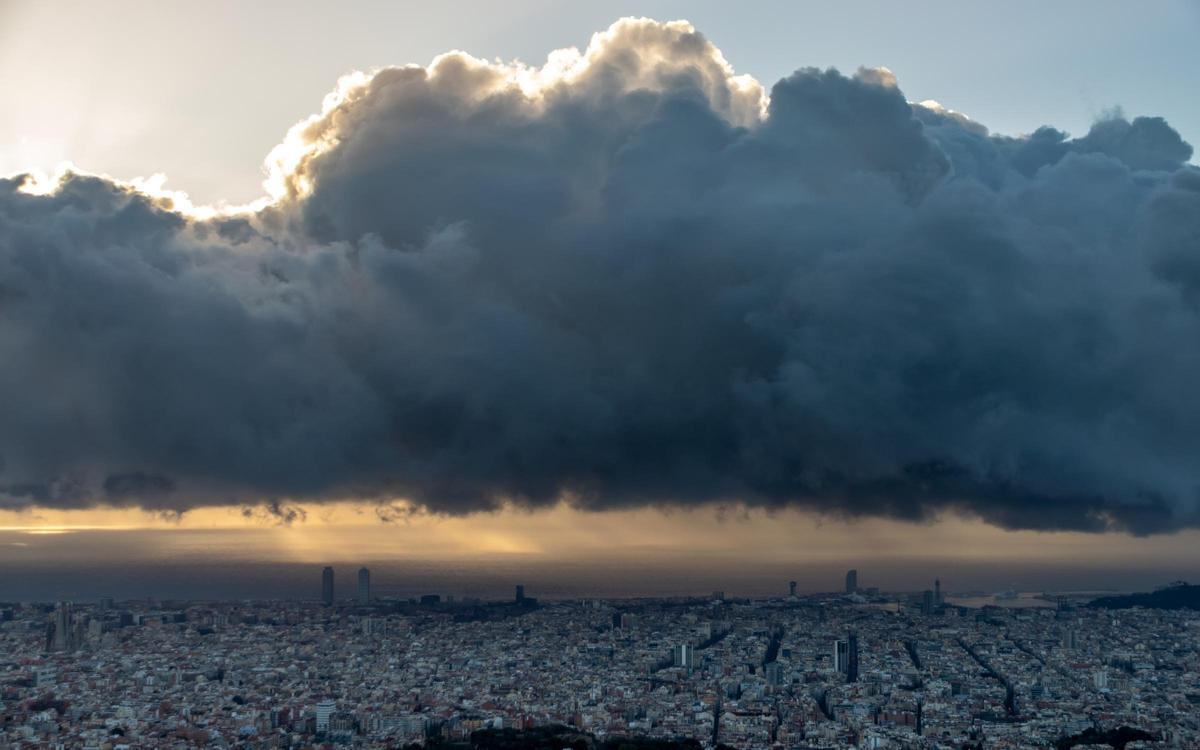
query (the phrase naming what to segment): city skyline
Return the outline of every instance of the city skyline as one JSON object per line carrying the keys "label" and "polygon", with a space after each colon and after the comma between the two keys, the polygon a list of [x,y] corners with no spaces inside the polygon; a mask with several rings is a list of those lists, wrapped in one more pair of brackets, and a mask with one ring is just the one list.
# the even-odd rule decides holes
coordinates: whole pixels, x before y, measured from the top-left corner
{"label": "city skyline", "polygon": [[508,2],[0,0],[0,603],[0,750],[1034,750],[1196,750],[1200,738],[1200,451],[1200,97],[1200,6],[1195,0],[963,2],[642,0]]}
{"label": "city skyline", "polygon": [[[477,559],[386,561],[361,559],[334,562],[330,565],[228,560],[221,564],[205,558],[171,562],[147,568],[119,564],[11,566],[6,600],[23,602],[132,600],[269,601],[320,602],[324,607],[390,605],[436,595],[447,601],[507,602],[515,601],[630,600],[710,597],[752,600],[838,594],[858,603],[910,597],[923,612],[951,601],[956,606],[1049,606],[1059,595],[1084,601],[1101,596],[1157,590],[1183,582],[1167,570],[1131,572],[1117,568],[1056,569],[929,560],[913,562],[880,561],[883,567],[863,569],[865,577],[851,590],[842,585],[846,571],[833,562],[815,566],[797,566],[779,563],[749,567],[727,559],[690,555],[664,559],[649,558],[618,564],[611,561],[583,559],[546,564],[545,560]],[[367,570],[366,598],[356,582],[356,571]],[[942,587],[946,569],[954,575]],[[527,583],[533,596],[524,595]]]}
{"label": "city skyline", "polygon": [[[157,596],[176,594],[214,598],[266,596],[283,584],[293,597],[305,594],[302,570],[318,570],[327,563],[351,571],[364,564],[402,579],[406,567],[418,579],[446,587],[454,570],[486,578],[497,567],[528,571],[543,567],[549,584],[565,566],[610,571],[629,584],[629,595],[694,594],[721,587],[761,596],[773,589],[757,580],[797,580],[802,593],[843,588],[839,577],[853,564],[871,572],[872,584],[893,590],[922,590],[939,575],[955,569],[957,589],[986,591],[1087,589],[1146,590],[1173,580],[1193,578],[1200,538],[1193,532],[1143,537],[1106,536],[1106,555],[1095,558],[1096,535],[1077,533],[1009,532],[966,520],[947,519],[928,526],[876,520],[845,522],[786,512],[719,517],[711,510],[590,514],[561,509],[548,513],[487,516],[485,535],[478,532],[479,518],[412,518],[400,523],[382,523],[348,505],[323,520],[314,514],[304,523],[239,526],[240,508],[171,522],[138,513],[104,516],[100,527],[73,528],[70,513],[41,513],[43,519],[0,527],[0,564],[24,572],[19,590],[11,579],[0,584],[0,600],[79,595],[79,576],[142,577]],[[188,570],[214,570],[199,589]],[[667,588],[644,587],[647,572],[656,573]],[[509,588],[507,580],[495,580],[483,590],[499,593]],[[610,597],[621,593],[607,584],[590,590]],[[702,572],[692,583],[680,583],[690,567]],[[238,575],[230,577],[217,560],[236,567]],[[123,595],[137,596],[139,583],[122,589]],[[462,590],[480,592],[472,583],[459,581]],[[452,573],[432,574],[440,565]]]}
{"label": "city skyline", "polygon": [[[671,747],[797,748],[826,750],[897,745],[918,750],[980,746],[1009,750],[1095,743],[1134,748],[1191,748],[1200,732],[1186,694],[1200,656],[1192,636],[1194,612],[1134,608],[1126,601],[1061,598],[1032,607],[930,603],[927,597],[848,593],[738,600],[723,595],[672,599],[535,601],[518,585],[515,599],[498,602],[428,596],[371,603],[263,600],[231,603],[133,601],[0,605],[0,674],[8,683],[0,738],[84,747],[109,741],[160,746],[219,744],[304,748],[324,742],[366,748],[459,743],[464,747],[561,745],[612,748],[653,740]],[[1192,598],[1200,587],[1175,586]]]}

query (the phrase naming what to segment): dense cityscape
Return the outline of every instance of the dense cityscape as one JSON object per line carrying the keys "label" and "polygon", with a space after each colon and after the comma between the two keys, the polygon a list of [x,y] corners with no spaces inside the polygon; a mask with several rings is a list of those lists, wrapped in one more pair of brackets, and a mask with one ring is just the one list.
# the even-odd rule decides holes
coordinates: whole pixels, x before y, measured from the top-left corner
{"label": "dense cityscape", "polygon": [[407,601],[373,596],[369,570],[361,568],[349,597],[341,594],[333,568],[324,569],[319,600],[221,602],[113,601],[5,604],[0,611],[0,748],[380,748],[462,742],[483,731],[565,726],[599,740],[616,737],[692,740],[707,748],[1034,748],[1083,746],[1093,738],[1120,734],[1127,748],[1200,746],[1200,615],[1186,610],[1093,608],[1080,599],[999,593],[981,606],[963,606],[936,581],[928,591],[894,595],[859,586],[857,571],[848,571],[842,592],[799,595],[794,582],[775,599],[736,599],[719,592],[691,599],[537,601],[518,585],[511,601],[489,602],[432,594]]}
{"label": "dense cityscape", "polygon": [[1175,579],[1200,571],[1200,141],[1200,0],[834,2],[270,0],[0,0],[0,711],[0,750],[1200,750],[1200,585]]}

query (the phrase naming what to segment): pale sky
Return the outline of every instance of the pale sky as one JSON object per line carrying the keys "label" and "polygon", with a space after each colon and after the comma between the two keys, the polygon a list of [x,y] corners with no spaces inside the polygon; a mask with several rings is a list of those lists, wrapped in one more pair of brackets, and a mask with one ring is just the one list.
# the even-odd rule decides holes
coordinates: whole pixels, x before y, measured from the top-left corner
{"label": "pale sky", "polygon": [[1080,136],[1099,114],[1118,106],[1128,115],[1162,115],[1190,143],[1200,142],[1200,98],[1196,97],[1195,71],[1200,69],[1200,4],[1190,0],[1156,0],[1148,3],[1100,2],[921,3],[919,7],[895,2],[817,3],[785,2],[744,3],[632,1],[577,3],[519,0],[503,3],[322,2],[158,2],[119,0],[104,3],[0,0],[0,87],[5,103],[0,125],[0,174],[36,169],[49,174],[65,159],[84,169],[126,179],[163,172],[171,188],[188,192],[195,201],[242,203],[261,196],[262,160],[292,124],[315,111],[341,74],[389,65],[425,64],[442,52],[460,48],[478,57],[541,63],[553,48],[585,47],[591,34],[624,15],[688,19],[719,46],[735,69],[769,85],[798,68],[834,66],[847,73],[861,65],[890,67],[910,101],[935,100],[1005,134],[1024,134],[1046,123]]}

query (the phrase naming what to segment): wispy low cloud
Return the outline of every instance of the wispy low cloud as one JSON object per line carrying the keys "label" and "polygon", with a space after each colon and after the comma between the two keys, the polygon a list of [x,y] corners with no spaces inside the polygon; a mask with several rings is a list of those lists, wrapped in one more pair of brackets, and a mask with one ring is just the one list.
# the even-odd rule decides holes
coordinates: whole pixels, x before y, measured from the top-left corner
{"label": "wispy low cloud", "polygon": [[625,19],[594,38],[587,51],[557,51],[543,68],[487,63],[453,52],[424,67],[393,68],[345,78],[318,114],[295,127],[268,160],[272,201],[238,215],[203,217],[125,183],[70,173],[53,190],[32,191],[22,176],[0,181],[0,507],[134,505],[169,515],[201,505],[243,503],[284,524],[303,519],[297,502],[369,498],[385,522],[415,507],[441,514],[568,502],[580,508],[737,503],[803,507],[839,515],[923,519],[950,509],[1005,527],[1156,532],[1200,524],[1200,172],[1186,163],[1193,151],[1161,118],[1112,115],[1075,139],[1049,126],[1022,137],[1002,136],[935,103],[909,104],[890,72],[801,69],[769,90],[734,72],[715,47],[687,24]]}
{"label": "wispy low cloud", "polygon": [[385,502],[374,505],[373,510],[376,518],[379,522],[387,524],[407,522],[427,515],[424,508],[407,503],[391,502]]}
{"label": "wispy low cloud", "polygon": [[307,518],[307,511],[301,506],[272,499],[253,505],[248,505],[242,508],[241,513],[242,517],[249,521],[272,523],[279,526],[289,526],[298,522],[303,523]]}

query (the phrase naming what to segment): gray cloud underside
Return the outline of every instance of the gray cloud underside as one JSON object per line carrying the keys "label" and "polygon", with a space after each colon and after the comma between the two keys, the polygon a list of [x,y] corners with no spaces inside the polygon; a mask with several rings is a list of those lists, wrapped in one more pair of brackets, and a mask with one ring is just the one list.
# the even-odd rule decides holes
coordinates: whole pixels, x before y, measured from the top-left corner
{"label": "gray cloud underside", "polygon": [[566,499],[584,508],[725,501],[915,519],[954,509],[1006,527],[1156,532],[1200,524],[1200,172],[1187,164],[1192,149],[1160,118],[1109,118],[1078,139],[1047,127],[1021,139],[991,135],[979,124],[935,106],[910,105],[885,71],[800,71],[773,86],[764,116],[757,89],[733,77],[708,41],[682,26],[629,21],[612,28],[576,73],[531,92],[503,79],[504,70],[450,54],[429,67],[385,69],[357,84],[297,133],[310,148],[286,168],[286,190],[269,208],[237,218],[199,220],[108,179],[71,174],[49,195],[28,194],[17,177],[0,183],[0,504],[74,507],[108,502],[170,512],[213,503],[405,497],[440,512],[471,512],[509,501],[536,506]]}

